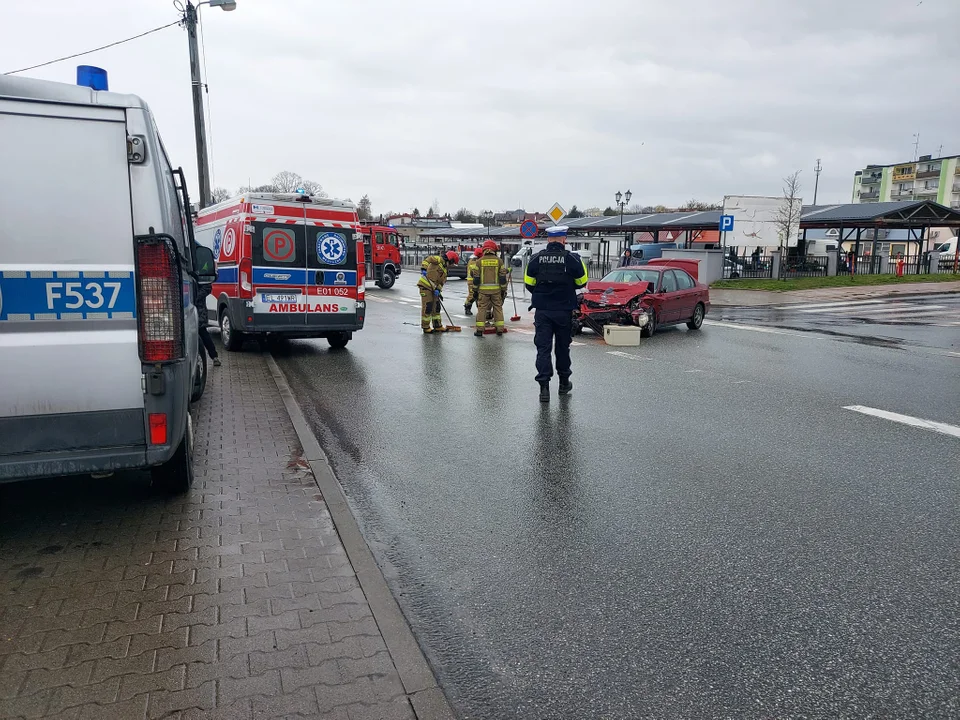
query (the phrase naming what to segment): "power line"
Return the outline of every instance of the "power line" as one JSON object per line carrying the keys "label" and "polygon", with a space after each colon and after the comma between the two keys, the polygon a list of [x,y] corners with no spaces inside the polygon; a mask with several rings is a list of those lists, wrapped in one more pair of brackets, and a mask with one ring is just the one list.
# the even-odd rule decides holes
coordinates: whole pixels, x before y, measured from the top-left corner
{"label": "power line", "polygon": [[[203,87],[207,99],[206,120],[209,127],[210,151],[211,179],[211,188],[216,187],[215,178],[215,156],[212,107],[209,94],[209,86],[205,81]],[[203,24],[202,19],[198,12],[198,22],[203,64],[203,79],[208,80]]]}
{"label": "power line", "polygon": [[32,66],[4,73],[4,75],[11,75],[31,70],[74,58],[86,55],[131,41],[173,26],[178,24],[182,21],[178,20],[177,21],[155,28],[134,36],[83,52],[77,53],[45,62]]}

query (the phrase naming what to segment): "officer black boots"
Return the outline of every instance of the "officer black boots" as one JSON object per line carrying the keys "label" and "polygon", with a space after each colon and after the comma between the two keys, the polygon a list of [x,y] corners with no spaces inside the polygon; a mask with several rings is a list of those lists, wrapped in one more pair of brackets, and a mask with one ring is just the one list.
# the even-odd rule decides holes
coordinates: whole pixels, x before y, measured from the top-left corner
{"label": "officer black boots", "polygon": [[550,387],[549,382],[540,382],[540,391],[539,398],[540,402],[550,402]]}
{"label": "officer black boots", "polygon": [[561,395],[565,395],[570,393],[573,389],[573,385],[568,376],[567,378],[560,378],[559,393]]}

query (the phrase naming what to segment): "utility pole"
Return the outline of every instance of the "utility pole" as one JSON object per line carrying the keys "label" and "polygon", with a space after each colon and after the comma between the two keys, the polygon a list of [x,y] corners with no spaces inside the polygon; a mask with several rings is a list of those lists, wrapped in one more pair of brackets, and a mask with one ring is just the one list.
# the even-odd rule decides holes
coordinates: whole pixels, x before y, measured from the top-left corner
{"label": "utility pole", "polygon": [[918,157],[918,152],[920,136],[920,133],[917,133],[912,136],[915,138],[914,147],[915,149],[913,161],[916,162]]}
{"label": "utility pole", "polygon": [[813,205],[816,206],[817,202],[819,176],[822,170],[821,158],[820,160],[818,157],[815,168],[815,185],[813,201]]}
{"label": "utility pole", "polygon": [[198,170],[199,196],[199,207],[203,208],[210,204],[211,197],[208,156],[202,97],[202,86],[197,35],[197,10],[191,1],[187,0],[184,11],[184,22],[188,35],[194,119]]}

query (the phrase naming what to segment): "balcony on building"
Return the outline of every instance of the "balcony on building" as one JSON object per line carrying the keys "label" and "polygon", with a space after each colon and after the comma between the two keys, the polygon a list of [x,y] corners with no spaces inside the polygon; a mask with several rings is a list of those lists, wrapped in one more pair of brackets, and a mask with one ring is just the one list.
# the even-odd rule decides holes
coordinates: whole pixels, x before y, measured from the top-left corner
{"label": "balcony on building", "polygon": [[915,189],[916,195],[921,196],[937,195],[939,192],[939,186],[933,186],[931,187],[919,187]]}
{"label": "balcony on building", "polygon": [[914,197],[916,191],[912,188],[908,188],[903,190],[895,189],[891,192],[891,197],[894,199],[908,199]]}
{"label": "balcony on building", "polygon": [[879,184],[882,180],[882,173],[868,172],[864,171],[861,177],[861,185],[872,184]]}
{"label": "balcony on building", "polygon": [[923,170],[916,173],[916,178],[919,179],[939,177],[941,171],[939,167],[928,169]]}
{"label": "balcony on building", "polygon": [[880,194],[879,189],[874,189],[861,191],[860,196],[859,195],[861,201],[869,201],[878,200]]}

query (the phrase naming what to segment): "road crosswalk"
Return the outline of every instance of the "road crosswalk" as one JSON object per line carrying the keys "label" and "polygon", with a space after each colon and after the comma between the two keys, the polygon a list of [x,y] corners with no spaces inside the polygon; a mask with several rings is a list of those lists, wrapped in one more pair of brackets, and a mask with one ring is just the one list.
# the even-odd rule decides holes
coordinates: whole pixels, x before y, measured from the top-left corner
{"label": "road crosswalk", "polygon": [[949,295],[910,298],[891,298],[814,303],[802,303],[776,306],[774,310],[780,311],[787,317],[814,319],[820,317],[888,324],[928,325],[949,327],[960,326],[960,297]]}

